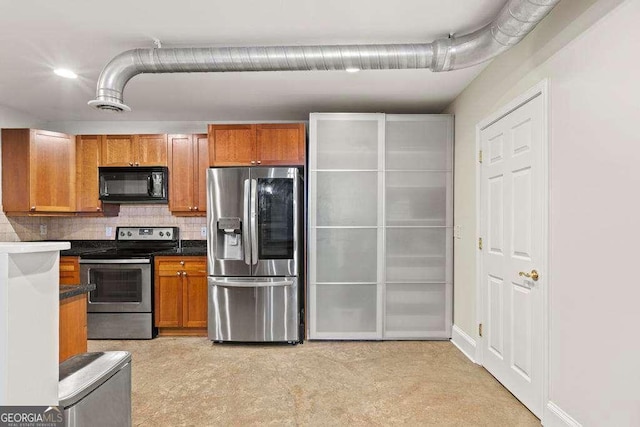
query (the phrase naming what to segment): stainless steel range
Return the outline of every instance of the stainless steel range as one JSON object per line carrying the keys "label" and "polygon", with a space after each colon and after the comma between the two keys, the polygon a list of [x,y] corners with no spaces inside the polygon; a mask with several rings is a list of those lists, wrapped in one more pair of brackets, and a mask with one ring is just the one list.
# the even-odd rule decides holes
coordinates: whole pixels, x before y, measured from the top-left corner
{"label": "stainless steel range", "polygon": [[95,283],[96,289],[88,294],[87,334],[89,339],[151,339],[155,336],[153,317],[153,253],[177,248],[179,243],[179,229],[175,227],[117,227],[116,232],[116,248],[81,257],[80,262],[81,283]]}

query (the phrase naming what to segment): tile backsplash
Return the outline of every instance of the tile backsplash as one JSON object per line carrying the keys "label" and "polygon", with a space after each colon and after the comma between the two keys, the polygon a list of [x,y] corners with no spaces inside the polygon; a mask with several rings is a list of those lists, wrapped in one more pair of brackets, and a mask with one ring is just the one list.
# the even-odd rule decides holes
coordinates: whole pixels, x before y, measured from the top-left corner
{"label": "tile backsplash", "polygon": [[[171,215],[167,205],[121,205],[119,216],[115,217],[94,218],[82,217],[15,217],[7,218],[4,214],[0,214],[0,238],[4,241],[43,240],[113,240],[117,226],[176,226],[180,228],[180,235],[183,240],[198,240],[205,239],[200,235],[201,228],[206,226],[206,217],[178,217]],[[40,236],[40,225],[47,225],[46,236]],[[106,235],[107,226],[112,228],[111,236]]]}

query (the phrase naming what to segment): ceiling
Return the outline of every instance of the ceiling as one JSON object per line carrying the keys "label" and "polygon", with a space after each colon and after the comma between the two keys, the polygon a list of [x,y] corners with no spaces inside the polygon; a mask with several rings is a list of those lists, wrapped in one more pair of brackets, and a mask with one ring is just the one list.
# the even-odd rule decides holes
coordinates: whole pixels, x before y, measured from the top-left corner
{"label": "ceiling", "polygon": [[[424,43],[453,33],[463,34],[483,26],[495,16],[505,0],[243,0],[187,0],[180,2],[149,0],[112,0],[101,2],[77,0],[4,1],[0,22],[0,104],[27,112],[44,121],[157,120],[209,120],[213,121],[246,120],[305,120],[310,112],[350,111],[400,113],[438,113],[465,88],[484,66],[437,74],[427,70],[388,70],[351,73],[336,71],[170,74],[140,75],[131,80],[124,92],[124,101],[134,111],[120,114],[93,110],[85,103],[94,98],[97,79],[101,70],[112,57],[125,50],[153,46],[153,39],[161,40],[163,47],[402,43]],[[59,67],[71,68],[80,76],[75,81],[54,76],[52,70]]]}

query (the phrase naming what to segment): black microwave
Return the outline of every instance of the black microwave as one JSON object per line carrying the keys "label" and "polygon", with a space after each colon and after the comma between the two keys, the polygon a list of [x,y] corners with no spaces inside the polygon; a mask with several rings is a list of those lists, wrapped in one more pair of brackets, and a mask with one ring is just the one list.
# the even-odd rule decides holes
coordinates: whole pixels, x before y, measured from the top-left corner
{"label": "black microwave", "polygon": [[150,167],[99,167],[99,199],[105,203],[168,203],[168,168],[163,166],[152,166]]}

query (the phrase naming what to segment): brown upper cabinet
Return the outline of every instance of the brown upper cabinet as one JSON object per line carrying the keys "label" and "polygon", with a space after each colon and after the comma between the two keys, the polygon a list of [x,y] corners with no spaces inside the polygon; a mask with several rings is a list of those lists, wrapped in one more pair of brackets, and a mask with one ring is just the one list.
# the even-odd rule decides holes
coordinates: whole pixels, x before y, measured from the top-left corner
{"label": "brown upper cabinet", "polygon": [[101,137],[101,161],[100,166],[167,166],[167,135],[163,134],[144,134],[142,135],[105,135]]}
{"label": "brown upper cabinet", "polygon": [[206,216],[206,172],[209,160],[208,153],[208,136],[204,134],[189,135],[180,134],[168,136],[169,185],[169,209],[176,216]]}
{"label": "brown upper cabinet", "polygon": [[102,136],[96,135],[80,135],[76,137],[76,211],[84,216],[116,216],[119,212],[119,204],[103,204],[99,199],[99,193],[98,166],[100,165]]}
{"label": "brown upper cabinet", "polygon": [[3,209],[8,215],[43,214],[62,214],[76,211],[76,172],[75,137],[66,134],[32,129],[2,129],[2,187]]}
{"label": "brown upper cabinet", "polygon": [[209,125],[208,129],[209,143],[209,165],[213,166],[304,165],[305,161],[305,142],[306,136],[305,125],[300,123],[292,124],[267,124]]}

